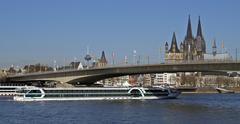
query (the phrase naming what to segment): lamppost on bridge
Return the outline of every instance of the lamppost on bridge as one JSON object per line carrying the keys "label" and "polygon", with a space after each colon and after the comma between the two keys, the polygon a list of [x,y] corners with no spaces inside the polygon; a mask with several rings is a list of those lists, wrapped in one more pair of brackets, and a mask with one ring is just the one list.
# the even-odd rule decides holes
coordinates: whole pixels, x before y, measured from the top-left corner
{"label": "lamppost on bridge", "polygon": [[56,66],[56,60],[54,60],[53,70],[56,71],[57,71]]}
{"label": "lamppost on bridge", "polygon": [[30,65],[29,63],[27,69],[28,67],[28,74],[30,71]]}
{"label": "lamppost on bridge", "polygon": [[112,52],[112,65],[116,64],[115,63],[115,54],[116,53]]}
{"label": "lamppost on bridge", "polygon": [[64,63],[63,67],[65,68],[62,69],[66,70],[66,58],[64,56]]}
{"label": "lamppost on bridge", "polygon": [[127,64],[128,64],[128,59],[126,55],[124,58],[124,63]]}
{"label": "lamppost on bridge", "polygon": [[238,48],[236,48],[236,62],[238,62]]}
{"label": "lamppost on bridge", "polygon": [[159,62],[161,63],[161,59],[162,55],[161,57],[162,51],[162,47],[160,45],[159,54],[159,60],[160,58]]}
{"label": "lamppost on bridge", "polygon": [[133,50],[133,64],[136,64],[136,55],[137,51],[135,50]]}
{"label": "lamppost on bridge", "polygon": [[149,64],[150,63],[150,59],[149,61],[150,57],[148,56],[146,56],[146,64]]}
{"label": "lamppost on bridge", "polygon": [[73,68],[76,69],[76,64],[77,58],[75,56],[74,59]]}
{"label": "lamppost on bridge", "polygon": [[138,57],[137,64],[140,64],[141,61],[139,60],[141,60],[140,55]]}

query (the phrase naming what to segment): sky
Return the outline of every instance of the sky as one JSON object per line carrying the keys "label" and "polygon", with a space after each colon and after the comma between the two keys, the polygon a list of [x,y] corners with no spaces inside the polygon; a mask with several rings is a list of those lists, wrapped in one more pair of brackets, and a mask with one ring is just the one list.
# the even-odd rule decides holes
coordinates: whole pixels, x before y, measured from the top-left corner
{"label": "sky", "polygon": [[140,56],[142,63],[147,56],[149,56],[151,63],[157,63],[163,60],[163,50],[161,53],[159,48],[163,48],[166,41],[171,42],[173,32],[176,32],[177,42],[179,44],[183,41],[186,33],[188,15],[191,15],[192,27],[194,36],[196,35],[198,16],[201,16],[203,33],[207,46],[208,52],[211,52],[212,39],[216,39],[219,50],[223,40],[226,48],[234,57],[235,55],[235,49],[240,47],[239,40],[240,42],[240,1],[236,0],[37,0],[0,0],[0,67],[3,68],[13,65],[18,66],[40,63],[52,65],[55,59],[58,65],[74,61],[74,58],[82,62],[87,52],[87,46],[91,55],[99,58],[103,49],[110,64],[112,61],[112,53],[115,53],[115,63],[122,63],[126,55],[129,62],[133,61],[133,51],[136,50],[136,55]]}

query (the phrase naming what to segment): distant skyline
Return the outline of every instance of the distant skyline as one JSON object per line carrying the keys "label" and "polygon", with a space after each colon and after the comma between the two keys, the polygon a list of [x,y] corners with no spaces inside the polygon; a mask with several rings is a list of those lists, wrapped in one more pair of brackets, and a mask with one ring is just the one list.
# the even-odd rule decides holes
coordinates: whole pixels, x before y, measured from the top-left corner
{"label": "distant skyline", "polygon": [[212,39],[216,39],[218,49],[220,49],[223,40],[225,47],[235,59],[235,49],[238,48],[240,53],[240,16],[238,13],[240,10],[240,1],[234,0],[229,1],[225,0],[212,1],[206,0],[147,0],[120,0],[116,1],[112,0],[45,0],[38,1],[26,0],[12,0],[10,1],[0,1],[0,69],[11,65],[20,66],[27,64],[43,63],[52,66],[55,59],[59,65],[72,61],[76,58],[82,61],[87,52],[87,47],[89,47],[89,53],[99,58],[103,49],[110,64],[112,61],[112,53],[114,52],[116,58],[115,62],[124,62],[124,57],[128,56],[129,63],[133,61],[133,53],[136,49],[136,55],[142,58],[149,56],[151,63],[158,63],[160,60],[160,47],[164,48],[165,41],[171,42],[173,32],[176,32],[177,44],[183,41],[186,34],[188,15],[191,15],[192,30],[195,37],[197,29],[198,16],[201,16],[201,21],[203,29],[203,33],[207,46],[207,51],[211,52]]}

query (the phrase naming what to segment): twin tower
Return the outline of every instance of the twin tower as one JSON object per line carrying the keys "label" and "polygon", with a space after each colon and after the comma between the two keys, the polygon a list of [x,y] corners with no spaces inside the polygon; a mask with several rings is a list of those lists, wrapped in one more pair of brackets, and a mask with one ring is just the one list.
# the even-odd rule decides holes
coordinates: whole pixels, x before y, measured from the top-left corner
{"label": "twin tower", "polygon": [[195,61],[204,60],[204,55],[206,52],[206,44],[203,36],[201,24],[200,18],[199,16],[197,31],[196,37],[194,37],[192,33],[191,20],[189,15],[188,21],[187,30],[185,38],[180,44],[180,48],[179,50],[178,46],[175,33],[174,31],[170,48],[168,44],[166,41],[165,48],[165,62],[176,62],[191,61]]}

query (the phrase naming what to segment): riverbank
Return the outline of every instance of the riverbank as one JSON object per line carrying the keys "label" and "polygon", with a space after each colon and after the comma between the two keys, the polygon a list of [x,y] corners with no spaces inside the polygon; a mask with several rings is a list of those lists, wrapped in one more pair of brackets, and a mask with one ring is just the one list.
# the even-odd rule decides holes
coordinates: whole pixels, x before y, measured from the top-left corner
{"label": "riverbank", "polygon": [[[196,88],[196,90],[194,91],[182,91],[182,93],[218,93],[216,89],[208,87],[204,87],[202,88]],[[240,93],[240,87],[236,87],[234,88],[227,88],[228,90],[232,90],[236,93]]]}

